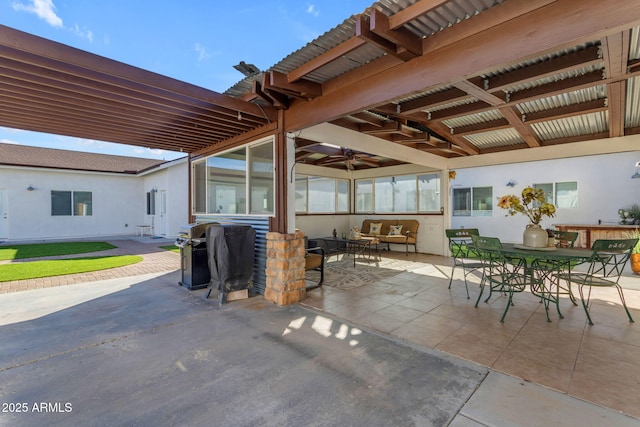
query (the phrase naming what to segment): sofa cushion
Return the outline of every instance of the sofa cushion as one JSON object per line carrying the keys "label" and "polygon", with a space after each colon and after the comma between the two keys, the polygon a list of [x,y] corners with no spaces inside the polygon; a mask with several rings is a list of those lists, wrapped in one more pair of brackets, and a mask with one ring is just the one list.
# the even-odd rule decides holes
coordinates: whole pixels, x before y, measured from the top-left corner
{"label": "sofa cushion", "polygon": [[388,236],[398,236],[402,235],[402,230],[403,226],[401,225],[392,225],[391,224],[390,229]]}
{"label": "sofa cushion", "polygon": [[315,269],[321,267],[321,266],[323,262],[323,256],[320,254],[310,253],[306,253],[305,260],[305,270]]}
{"label": "sofa cushion", "polygon": [[[388,243],[410,245],[414,245],[417,253],[417,233],[419,226],[419,221],[414,219],[364,219],[362,225],[362,235],[376,237],[382,243]],[[380,234],[372,234],[372,225],[382,223]],[[392,226],[394,231],[397,235],[391,234]],[[408,245],[407,250],[408,253]]]}
{"label": "sofa cushion", "polygon": [[381,222],[379,223],[371,223],[370,226],[369,230],[369,234],[374,235],[380,235],[382,230],[382,224]]}
{"label": "sofa cushion", "polygon": [[[362,225],[362,234],[373,236],[370,228],[373,223],[382,223],[382,226],[380,234],[375,236],[380,238],[381,243],[386,241],[403,243],[407,242],[414,245],[416,244],[417,236],[417,231],[419,227],[419,221],[412,219],[364,219]],[[392,226],[402,226],[401,235],[395,236],[389,235]]]}

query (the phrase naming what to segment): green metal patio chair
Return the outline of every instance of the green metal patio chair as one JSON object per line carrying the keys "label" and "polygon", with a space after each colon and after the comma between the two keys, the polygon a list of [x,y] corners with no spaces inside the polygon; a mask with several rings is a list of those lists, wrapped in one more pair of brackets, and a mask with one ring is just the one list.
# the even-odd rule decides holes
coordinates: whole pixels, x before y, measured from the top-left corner
{"label": "green metal patio chair", "polygon": [[488,302],[493,292],[499,292],[507,296],[507,303],[500,322],[503,322],[509,309],[513,305],[513,294],[524,291],[531,278],[527,273],[527,262],[525,258],[505,255],[502,250],[502,244],[498,238],[479,236],[472,235],[473,244],[479,255],[482,262],[483,270],[483,274],[480,286],[480,291],[474,307],[477,307],[483,293],[485,285],[489,284],[489,294],[484,302]]}
{"label": "green metal patio chair", "polygon": [[555,246],[565,248],[573,248],[576,241],[578,237],[578,233],[574,232],[554,230],[553,232],[555,240]]}
{"label": "green metal patio chair", "polygon": [[[580,272],[570,271],[566,273],[558,273],[558,278],[565,281],[568,285],[574,284],[578,286],[580,296],[589,324],[593,325],[589,309],[589,305],[592,287],[615,287],[617,290],[630,322],[634,321],[627,307],[622,289],[619,283],[620,277],[631,253],[632,248],[636,245],[639,239],[606,240],[602,238],[594,242],[592,246],[592,254],[589,260],[589,266],[586,273]],[[588,288],[585,297],[585,287]]]}
{"label": "green metal patio chair", "polygon": [[451,287],[453,276],[456,268],[461,267],[463,271],[463,276],[468,299],[470,298],[468,288],[467,279],[467,275],[474,271],[482,269],[482,264],[477,253],[473,247],[471,235],[479,235],[478,229],[446,229],[446,233],[449,243],[449,249],[454,262],[449,283],[449,290]]}
{"label": "green metal patio chair", "polygon": [[[566,269],[562,262],[552,261],[540,261],[536,261],[535,269],[538,271],[546,270],[542,277],[552,281],[558,288],[556,293],[559,297],[560,294],[567,295],[572,303],[577,306],[577,301],[573,293],[569,282],[565,282],[567,286],[562,286],[557,279],[553,277],[554,273],[559,270]],[[574,232],[554,230],[553,232],[555,241],[555,246],[559,248],[573,248],[578,237],[578,233]],[[561,318],[563,317],[559,309],[559,305],[557,305],[558,311]],[[571,265],[572,269],[575,265]]]}

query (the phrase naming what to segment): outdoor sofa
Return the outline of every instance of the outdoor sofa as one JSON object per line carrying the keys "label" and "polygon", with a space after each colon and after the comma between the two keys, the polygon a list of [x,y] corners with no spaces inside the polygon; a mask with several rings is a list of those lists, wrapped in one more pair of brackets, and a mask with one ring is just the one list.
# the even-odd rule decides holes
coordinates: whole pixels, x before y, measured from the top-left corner
{"label": "outdoor sofa", "polygon": [[417,233],[419,226],[419,221],[410,219],[364,219],[360,232],[365,237],[374,237],[378,239],[380,243],[386,243],[388,251],[390,248],[390,244],[404,244],[406,253],[408,255],[408,246],[413,244],[415,253],[417,253]]}

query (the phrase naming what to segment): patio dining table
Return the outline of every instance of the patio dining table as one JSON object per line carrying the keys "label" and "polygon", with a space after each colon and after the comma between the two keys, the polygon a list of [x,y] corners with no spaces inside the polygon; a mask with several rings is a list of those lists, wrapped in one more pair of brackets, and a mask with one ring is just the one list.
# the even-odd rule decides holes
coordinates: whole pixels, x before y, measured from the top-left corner
{"label": "patio dining table", "polygon": [[310,243],[311,241],[322,242],[318,245],[325,250],[325,254],[329,256],[333,254],[344,253],[348,255],[353,255],[353,260],[354,268],[356,265],[356,259],[358,255],[365,257],[365,254],[368,250],[368,255],[365,259],[370,263],[371,257],[371,246],[376,245],[376,254],[378,248],[379,240],[375,238],[365,237],[358,239],[331,237],[321,237],[309,239]]}
{"label": "patio dining table", "polygon": [[558,278],[559,273],[568,272],[577,265],[585,262],[592,256],[592,251],[585,249],[548,247],[542,248],[533,248],[511,243],[502,243],[502,252],[506,255],[524,258],[526,262],[527,273],[530,278],[530,289],[533,294],[541,298],[544,303],[547,316],[547,321],[551,321],[548,313],[549,303],[555,304],[559,317],[563,318],[559,304],[561,295],[566,294],[574,305],[577,305],[569,284],[566,288],[562,287]]}

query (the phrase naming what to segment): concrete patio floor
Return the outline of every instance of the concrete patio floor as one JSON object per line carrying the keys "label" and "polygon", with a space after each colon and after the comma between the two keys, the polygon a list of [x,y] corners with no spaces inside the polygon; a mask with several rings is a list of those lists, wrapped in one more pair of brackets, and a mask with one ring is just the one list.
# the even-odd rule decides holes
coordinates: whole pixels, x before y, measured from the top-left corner
{"label": "concrete patio floor", "polygon": [[[467,299],[459,276],[448,290],[449,258],[386,253],[406,260],[406,266],[390,279],[346,291],[325,286],[308,293],[308,298],[297,306],[281,308],[256,297],[218,307],[217,301],[204,299],[204,290],[189,291],[179,286],[179,255],[151,248],[167,242],[123,240],[116,244],[142,254],[145,260],[127,275],[103,278],[63,280],[53,283],[0,284],[0,404],[28,403],[28,413],[0,412],[0,425],[332,425],[441,425],[464,426],[606,425],[617,426],[638,425],[640,401],[637,358],[640,335],[610,295],[599,295],[593,309],[595,326],[588,326],[582,308],[563,303],[564,318],[547,323],[539,303],[528,294],[519,294],[503,325],[498,321],[504,302],[500,298],[474,309],[477,287],[470,285],[471,299]],[[625,294],[633,315],[640,316],[640,288],[637,277],[625,276]],[[43,402],[60,411],[36,412],[32,406]],[[72,412],[64,412],[66,402],[71,404]]]}

